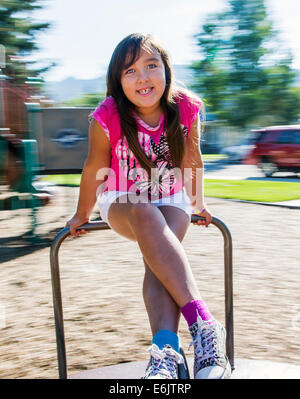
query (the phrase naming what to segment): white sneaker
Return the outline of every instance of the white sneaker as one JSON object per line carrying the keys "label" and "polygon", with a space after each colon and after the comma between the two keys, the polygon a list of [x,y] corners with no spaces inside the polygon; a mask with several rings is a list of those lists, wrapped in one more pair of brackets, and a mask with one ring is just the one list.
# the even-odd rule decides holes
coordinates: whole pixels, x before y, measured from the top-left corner
{"label": "white sneaker", "polygon": [[202,320],[198,312],[197,322],[192,325],[189,329],[193,339],[191,345],[194,345],[194,351],[195,355],[194,362],[194,379],[226,379],[231,377],[231,366],[227,357],[225,354],[226,336],[225,328],[216,320],[212,320],[206,321]]}
{"label": "white sneaker", "polygon": [[151,356],[150,360],[147,367],[144,379],[178,379],[178,364],[184,363],[183,356],[174,350],[170,345],[165,345],[161,351],[156,344],[152,344],[152,346],[148,350]]}

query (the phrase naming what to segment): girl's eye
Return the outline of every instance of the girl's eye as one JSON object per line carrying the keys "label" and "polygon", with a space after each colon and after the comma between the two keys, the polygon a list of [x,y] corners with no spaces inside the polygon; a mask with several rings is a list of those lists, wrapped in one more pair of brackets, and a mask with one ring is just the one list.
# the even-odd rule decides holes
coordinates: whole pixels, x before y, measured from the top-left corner
{"label": "girl's eye", "polygon": [[155,64],[149,64],[148,67],[149,69],[153,69],[157,67],[157,65]]}
{"label": "girl's eye", "polygon": [[128,69],[126,72],[125,70],[125,74],[130,74],[134,72],[134,70],[135,69],[132,68]]}

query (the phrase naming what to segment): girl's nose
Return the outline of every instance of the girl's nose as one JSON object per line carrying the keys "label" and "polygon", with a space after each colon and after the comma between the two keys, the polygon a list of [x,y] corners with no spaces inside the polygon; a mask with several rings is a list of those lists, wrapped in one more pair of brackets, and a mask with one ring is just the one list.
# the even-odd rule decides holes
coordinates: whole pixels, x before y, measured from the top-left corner
{"label": "girl's nose", "polygon": [[138,80],[139,82],[143,82],[148,80],[148,75],[146,71],[143,70],[139,72],[138,76]]}

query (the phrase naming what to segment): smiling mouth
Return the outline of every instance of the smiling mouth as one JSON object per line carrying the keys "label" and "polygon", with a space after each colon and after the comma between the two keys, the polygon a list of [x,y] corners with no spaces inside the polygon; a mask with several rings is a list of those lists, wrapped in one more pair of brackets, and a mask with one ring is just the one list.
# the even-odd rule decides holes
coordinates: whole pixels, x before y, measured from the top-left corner
{"label": "smiling mouth", "polygon": [[138,93],[142,95],[145,95],[149,93],[153,90],[153,87],[149,87],[151,88],[141,89],[143,90],[137,90]]}

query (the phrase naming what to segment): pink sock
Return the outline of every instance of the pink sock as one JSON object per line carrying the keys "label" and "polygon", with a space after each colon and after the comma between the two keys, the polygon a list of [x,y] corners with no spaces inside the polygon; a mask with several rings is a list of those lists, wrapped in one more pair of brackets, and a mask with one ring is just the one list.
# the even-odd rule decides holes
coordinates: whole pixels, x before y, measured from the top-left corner
{"label": "pink sock", "polygon": [[187,322],[189,327],[197,321],[197,311],[195,310],[198,310],[199,314],[202,319],[203,320],[207,321],[208,320],[213,319],[213,317],[209,311],[207,306],[206,303],[202,300],[193,300],[185,305],[181,310],[181,311]]}

